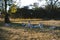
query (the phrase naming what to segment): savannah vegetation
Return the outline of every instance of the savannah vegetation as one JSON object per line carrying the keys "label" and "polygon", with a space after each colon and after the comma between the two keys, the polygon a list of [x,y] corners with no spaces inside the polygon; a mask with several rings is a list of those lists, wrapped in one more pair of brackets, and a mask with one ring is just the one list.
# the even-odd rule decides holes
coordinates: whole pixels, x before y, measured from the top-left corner
{"label": "savannah vegetation", "polygon": [[[9,1],[9,3],[7,4],[8,1],[7,0],[4,0],[4,4],[2,4],[3,9],[1,10],[1,15],[0,15],[1,17],[0,17],[0,40],[60,40],[60,1],[59,0],[45,0],[47,4],[47,5],[45,5],[45,8],[42,7],[38,7],[38,5],[36,5],[36,3],[34,3],[34,5],[30,5],[30,6],[33,6],[35,8],[29,9],[29,6],[25,6],[23,8],[19,8],[17,5],[14,4],[13,0]],[[35,25],[36,24],[42,23],[44,25],[44,29],[41,29],[41,28],[29,28],[29,27],[24,27],[24,26],[22,26],[22,23],[28,24],[28,21],[31,21],[31,24],[34,24]],[[55,26],[56,28],[55,29],[49,29],[50,26]],[[7,5],[11,7],[9,9],[7,13]],[[40,2],[44,0],[39,0]],[[5,25],[5,24],[8,24],[8,26]],[[12,3],[11,5],[10,3]],[[4,5],[4,4],[6,4]]]}

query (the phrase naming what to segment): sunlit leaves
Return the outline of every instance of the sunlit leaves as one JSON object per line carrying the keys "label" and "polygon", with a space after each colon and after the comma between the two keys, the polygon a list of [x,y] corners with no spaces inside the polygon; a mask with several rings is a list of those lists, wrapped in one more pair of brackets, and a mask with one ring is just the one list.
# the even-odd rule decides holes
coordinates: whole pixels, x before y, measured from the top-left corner
{"label": "sunlit leaves", "polygon": [[17,11],[16,7],[12,7],[11,10],[12,13],[15,13]]}
{"label": "sunlit leaves", "polygon": [[11,9],[11,13],[16,13],[17,9],[15,5],[12,5]]}

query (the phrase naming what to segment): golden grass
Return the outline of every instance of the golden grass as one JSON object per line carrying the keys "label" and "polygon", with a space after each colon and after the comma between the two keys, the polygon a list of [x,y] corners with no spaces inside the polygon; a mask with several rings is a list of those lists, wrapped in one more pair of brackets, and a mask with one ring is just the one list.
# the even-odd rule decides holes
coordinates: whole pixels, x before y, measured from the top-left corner
{"label": "golden grass", "polygon": [[[51,40],[55,39],[56,40],[60,40],[60,30],[46,31],[48,32],[43,31],[45,32],[39,32],[41,31],[38,32],[34,31],[30,29],[31,30],[28,29],[27,31],[26,28],[17,28],[17,29],[10,27],[0,27],[0,34],[1,36],[0,37],[4,38],[7,40]],[[1,31],[2,30],[4,31]],[[2,36],[3,36],[4,37],[2,37]]]}
{"label": "golden grass", "polygon": [[26,23],[27,25],[28,21],[31,21],[31,24],[37,24],[41,23],[45,25],[51,25],[56,26],[60,26],[60,20],[44,20],[44,21],[41,19],[21,19],[17,18],[19,19],[11,19],[10,18],[11,22],[18,23]]}
{"label": "golden grass", "polygon": [[[41,23],[45,25],[51,25],[56,26],[60,26],[60,20],[44,20],[44,21],[41,19],[21,19],[23,18],[19,19],[21,18],[15,18],[17,19],[10,18],[10,21],[14,23],[26,23],[27,25],[28,21],[31,21],[31,24],[37,24]],[[0,21],[4,21],[4,19],[2,18],[0,18]]]}
{"label": "golden grass", "polygon": [[[36,30],[33,30],[28,28],[18,28],[17,29],[12,27],[5,27],[5,26],[4,27],[0,27],[0,40],[52,40],[55,39],[55,40],[60,40],[60,30],[52,30],[52,31],[50,30],[50,31],[47,30],[47,32],[46,31],[41,31],[36,29]],[[13,23],[28,23],[29,20],[31,21],[32,24],[38,24],[41,23],[46,25],[54,25],[54,26],[60,26],[60,20],[57,21],[57,20],[45,20],[45,21],[42,21],[41,19],[10,19],[11,22],[13,22]],[[4,21],[4,19],[2,20],[1,18],[0,21]],[[37,31],[36,30],[37,30]]]}

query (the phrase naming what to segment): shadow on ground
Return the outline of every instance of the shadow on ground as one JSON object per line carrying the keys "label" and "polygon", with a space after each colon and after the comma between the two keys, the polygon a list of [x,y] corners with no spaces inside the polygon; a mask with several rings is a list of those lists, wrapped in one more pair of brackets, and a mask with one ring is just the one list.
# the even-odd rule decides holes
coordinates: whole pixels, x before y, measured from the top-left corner
{"label": "shadow on ground", "polygon": [[51,26],[44,25],[44,29],[36,28],[30,28],[22,26],[22,24],[18,23],[11,23],[11,25],[6,27],[6,25],[5,27],[3,23],[0,23],[1,24],[0,27],[0,40],[52,40],[53,39],[60,40],[60,27],[57,27],[53,30],[49,30],[49,27]]}

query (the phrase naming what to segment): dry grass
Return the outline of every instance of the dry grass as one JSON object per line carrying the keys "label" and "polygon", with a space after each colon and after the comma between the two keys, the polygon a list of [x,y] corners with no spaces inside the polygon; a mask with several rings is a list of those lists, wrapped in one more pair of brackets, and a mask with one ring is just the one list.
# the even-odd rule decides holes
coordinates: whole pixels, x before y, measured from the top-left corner
{"label": "dry grass", "polygon": [[60,26],[60,20],[48,20],[36,19],[21,19],[17,18],[19,19],[11,19],[10,18],[11,22],[18,23],[26,23],[27,25],[28,21],[31,21],[31,24],[37,24],[41,23],[45,25],[51,25],[56,26]]}
{"label": "dry grass", "polygon": [[[31,28],[33,29],[22,27],[18,26],[20,27],[13,25],[15,26],[5,27],[6,26],[0,27],[0,40],[51,40],[55,39],[56,40],[60,40],[60,30],[47,30],[35,29]],[[29,20],[30,20],[32,24],[36,24],[41,23],[46,25],[50,25],[59,26],[60,28],[60,20],[56,21],[58,20],[49,20],[45,21],[47,20],[43,21],[39,19],[11,19],[10,20],[11,22],[16,23],[28,23]],[[2,20],[1,18],[0,21],[3,21],[5,19]]]}
{"label": "dry grass", "polygon": [[[33,30],[29,29],[27,31],[27,28],[19,28],[15,29],[17,28],[7,27],[0,27],[0,39],[4,40],[51,40],[55,39],[56,40],[60,40],[60,30],[47,31],[39,31],[37,32]],[[4,39],[2,39],[2,38],[3,38]]]}

